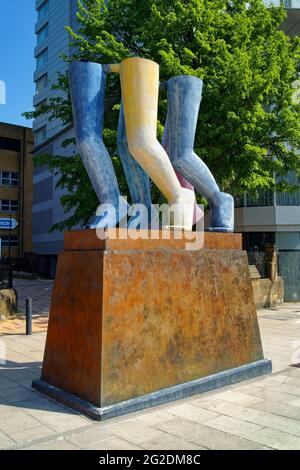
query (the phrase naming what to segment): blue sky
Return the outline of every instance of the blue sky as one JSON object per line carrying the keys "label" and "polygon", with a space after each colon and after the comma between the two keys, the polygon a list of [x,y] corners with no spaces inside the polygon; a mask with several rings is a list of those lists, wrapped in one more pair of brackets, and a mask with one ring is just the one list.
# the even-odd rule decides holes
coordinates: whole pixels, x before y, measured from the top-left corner
{"label": "blue sky", "polygon": [[22,112],[32,110],[32,98],[34,93],[33,74],[35,67],[34,52],[35,40],[34,27],[36,19],[35,4],[35,0],[0,0],[0,80],[4,81],[6,85],[6,105],[0,105],[0,122],[6,122],[31,127],[31,122],[21,116]]}

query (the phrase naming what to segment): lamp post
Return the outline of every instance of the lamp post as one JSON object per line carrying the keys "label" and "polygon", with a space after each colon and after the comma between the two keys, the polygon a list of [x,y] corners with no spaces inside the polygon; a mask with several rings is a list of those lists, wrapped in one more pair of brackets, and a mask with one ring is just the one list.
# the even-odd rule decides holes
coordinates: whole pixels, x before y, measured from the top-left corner
{"label": "lamp post", "polygon": [[11,238],[12,222],[12,217],[10,213],[9,218],[10,221],[9,226],[9,245],[8,249],[9,247],[8,253],[9,265],[11,265]]}

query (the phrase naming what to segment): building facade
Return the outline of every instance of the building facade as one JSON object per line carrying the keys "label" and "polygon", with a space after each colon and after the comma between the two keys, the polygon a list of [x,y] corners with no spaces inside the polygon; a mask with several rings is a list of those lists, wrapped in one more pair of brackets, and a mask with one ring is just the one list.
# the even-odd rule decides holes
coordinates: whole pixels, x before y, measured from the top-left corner
{"label": "building facade", "polygon": [[[61,57],[61,53],[71,56],[72,51],[69,45],[70,39],[65,27],[67,24],[75,28],[76,22],[77,0],[36,0],[37,21],[35,26],[36,38],[36,46],[35,50],[36,66],[34,77],[36,88],[33,104],[36,109],[51,98],[59,96],[61,92],[50,88],[57,82],[58,74],[65,72],[67,66]],[[34,167],[33,231],[33,248],[37,258],[37,269],[39,274],[52,278],[55,274],[57,255],[63,248],[63,232],[49,232],[53,224],[64,219],[65,215],[60,203],[62,192],[56,189],[57,178],[44,167]],[[53,155],[69,155],[75,150],[70,148],[66,149],[61,146],[64,140],[74,137],[73,129],[69,127],[63,127],[59,120],[49,120],[47,116],[41,116],[34,121],[33,128],[35,139],[35,155],[46,153]]]}
{"label": "building facade", "polygon": [[[275,244],[277,250],[279,266],[279,274],[283,277],[285,284],[285,301],[300,301],[300,189],[293,194],[266,192],[262,192],[260,196],[255,199],[247,195],[236,201],[235,219],[236,223],[235,231],[243,233],[244,245],[248,252],[250,257],[250,263],[252,256],[257,256],[264,251],[264,246],[269,243]],[[287,20],[283,23],[282,28],[289,36],[300,36],[300,0],[287,0],[283,2],[277,1],[271,2],[276,5],[283,3],[287,10]],[[291,173],[284,178],[294,184],[300,184],[295,174]]]}
{"label": "building facade", "polygon": [[[0,226],[1,252],[2,257],[7,257],[9,254],[9,238],[11,245],[11,256],[15,258],[23,258],[30,257],[32,253],[32,210],[33,188],[32,178],[33,174],[33,164],[32,153],[34,146],[34,142],[32,130],[28,128],[0,122],[0,218],[2,222]],[[9,235],[10,219],[18,223],[17,227],[12,229]],[[8,226],[3,229],[3,223]]]}

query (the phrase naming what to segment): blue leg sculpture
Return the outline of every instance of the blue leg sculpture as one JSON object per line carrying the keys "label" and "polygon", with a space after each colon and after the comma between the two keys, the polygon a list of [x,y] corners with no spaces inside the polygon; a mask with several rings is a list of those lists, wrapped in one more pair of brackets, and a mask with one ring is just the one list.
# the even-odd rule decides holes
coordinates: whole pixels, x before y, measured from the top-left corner
{"label": "blue leg sculpture", "polygon": [[169,156],[175,169],[187,180],[191,183],[200,194],[208,200],[211,210],[211,224],[210,231],[231,232],[234,230],[234,201],[232,196],[221,192],[211,172],[201,159],[194,152],[194,144],[198,118],[202,95],[203,82],[196,77],[190,76],[179,76],[171,79],[167,82],[168,102],[168,112],[169,140],[168,144]]}
{"label": "blue leg sculpture", "polygon": [[[166,119],[164,131],[162,145],[168,155],[169,155],[170,141],[169,120],[167,115],[167,119]],[[189,189],[194,192],[194,188],[192,184],[188,181],[177,171],[176,170],[176,175],[182,187]],[[199,208],[195,200],[195,207],[193,220],[193,224],[195,224],[201,220],[204,216],[204,215],[203,211]]]}
{"label": "blue leg sculpture", "polygon": [[109,213],[99,217],[91,224],[91,228],[112,228],[126,216],[128,208],[128,204],[120,195],[118,183],[110,156],[103,142],[104,109],[105,97],[106,75],[101,64],[96,63],[86,62],[73,62],[69,68],[69,76],[75,132],[77,147],[89,177],[101,204],[109,204],[115,207],[116,216],[112,217]]}

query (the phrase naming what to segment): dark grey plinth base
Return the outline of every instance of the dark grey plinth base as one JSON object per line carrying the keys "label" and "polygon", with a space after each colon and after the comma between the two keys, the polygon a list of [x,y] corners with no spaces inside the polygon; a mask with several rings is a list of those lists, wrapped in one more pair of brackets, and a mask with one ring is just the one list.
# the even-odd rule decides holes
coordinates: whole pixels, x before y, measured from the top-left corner
{"label": "dark grey plinth base", "polygon": [[92,404],[77,397],[70,393],[49,384],[42,380],[35,380],[32,384],[33,388],[65,405],[78,411],[93,419],[100,421],[144,409],[152,407],[183,398],[217,389],[225,386],[254,378],[263,375],[268,374],[272,372],[272,362],[268,359],[255,362],[199,379],[178,385],[109,406],[100,408]]}

